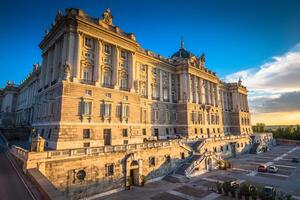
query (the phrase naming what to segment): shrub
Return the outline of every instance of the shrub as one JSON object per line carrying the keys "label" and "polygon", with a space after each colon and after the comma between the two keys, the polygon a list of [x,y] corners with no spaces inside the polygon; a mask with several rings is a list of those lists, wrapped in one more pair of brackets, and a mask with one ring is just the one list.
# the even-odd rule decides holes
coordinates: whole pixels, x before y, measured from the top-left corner
{"label": "shrub", "polygon": [[223,190],[226,196],[227,195],[228,195],[231,188],[230,182],[227,181],[222,184]]}
{"label": "shrub", "polygon": [[258,195],[258,192],[255,186],[252,186],[250,190],[250,193],[252,200],[256,200]]}
{"label": "shrub", "polygon": [[146,182],[146,176],[142,175],[141,178],[141,185],[144,186]]}
{"label": "shrub", "polygon": [[222,192],[222,183],[218,182],[216,182],[216,185],[218,193],[221,194]]}
{"label": "shrub", "polygon": [[232,185],[231,187],[230,185],[230,192],[232,197],[235,197],[236,196],[237,186],[236,185]]}
{"label": "shrub", "polygon": [[244,195],[246,199],[246,200],[249,199],[250,194],[249,185],[245,183],[243,183],[242,185],[241,183],[240,190],[241,195]]}

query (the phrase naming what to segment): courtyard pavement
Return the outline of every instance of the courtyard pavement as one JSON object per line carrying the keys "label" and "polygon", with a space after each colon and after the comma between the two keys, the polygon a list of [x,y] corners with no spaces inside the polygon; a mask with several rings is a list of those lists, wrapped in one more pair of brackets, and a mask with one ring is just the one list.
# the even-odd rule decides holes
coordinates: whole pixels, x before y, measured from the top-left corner
{"label": "courtyard pavement", "polygon": [[[290,146],[276,146],[270,151],[256,155],[252,154],[243,154],[235,158],[231,158],[230,161],[232,164],[232,169],[224,171],[225,170],[217,170],[192,178],[186,183],[171,183],[163,180],[156,182],[147,184],[143,187],[132,187],[132,189],[128,191],[124,191],[100,198],[99,199],[121,200],[128,199],[151,200],[194,200],[201,199],[205,200],[222,199],[226,198],[209,190],[210,186],[215,186],[215,182],[220,181],[236,181],[239,183],[246,182],[250,184],[264,186],[266,185],[275,187],[278,191],[282,191],[294,195],[294,199],[300,199],[300,163],[294,163],[290,160],[294,157],[300,157],[300,147]],[[256,171],[259,164],[269,164],[276,165],[280,170],[276,173],[261,173]]]}

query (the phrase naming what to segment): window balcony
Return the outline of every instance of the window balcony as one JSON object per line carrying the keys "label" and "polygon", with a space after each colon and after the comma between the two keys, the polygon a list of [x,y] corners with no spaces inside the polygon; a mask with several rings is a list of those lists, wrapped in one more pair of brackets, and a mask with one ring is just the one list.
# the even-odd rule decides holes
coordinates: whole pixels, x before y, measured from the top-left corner
{"label": "window balcony", "polygon": [[120,90],[126,91],[130,91],[130,88],[126,87],[122,87],[121,85]]}
{"label": "window balcony", "polygon": [[114,88],[114,86],[110,83],[102,83],[102,87],[110,88]]}
{"label": "window balcony", "polygon": [[95,85],[95,81],[82,79],[80,82],[83,84],[91,85]]}

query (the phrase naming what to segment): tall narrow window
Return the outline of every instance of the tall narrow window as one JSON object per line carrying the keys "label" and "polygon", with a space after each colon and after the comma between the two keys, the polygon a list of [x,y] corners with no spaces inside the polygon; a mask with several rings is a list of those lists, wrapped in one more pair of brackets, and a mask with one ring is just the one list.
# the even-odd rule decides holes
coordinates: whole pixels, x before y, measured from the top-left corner
{"label": "tall narrow window", "polygon": [[88,69],[84,69],[84,79],[85,81],[89,81],[90,80],[90,76],[89,71]]}
{"label": "tall narrow window", "polygon": [[92,102],[82,102],[81,105],[82,105],[82,109],[81,114],[84,115],[91,115],[92,109]]}
{"label": "tall narrow window", "polygon": [[111,46],[107,44],[105,44],[104,48],[104,52],[109,55],[111,54]]}
{"label": "tall narrow window", "polygon": [[104,70],[103,81],[103,85],[106,86],[111,86],[111,71],[107,70],[105,72]]}

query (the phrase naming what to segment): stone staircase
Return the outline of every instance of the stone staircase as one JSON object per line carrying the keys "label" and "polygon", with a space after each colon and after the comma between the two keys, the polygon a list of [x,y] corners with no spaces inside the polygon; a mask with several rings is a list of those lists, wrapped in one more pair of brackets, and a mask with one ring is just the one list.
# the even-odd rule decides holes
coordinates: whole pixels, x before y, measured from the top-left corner
{"label": "stone staircase", "polygon": [[257,152],[257,150],[260,145],[260,143],[254,143],[249,152],[251,154],[256,154]]}

